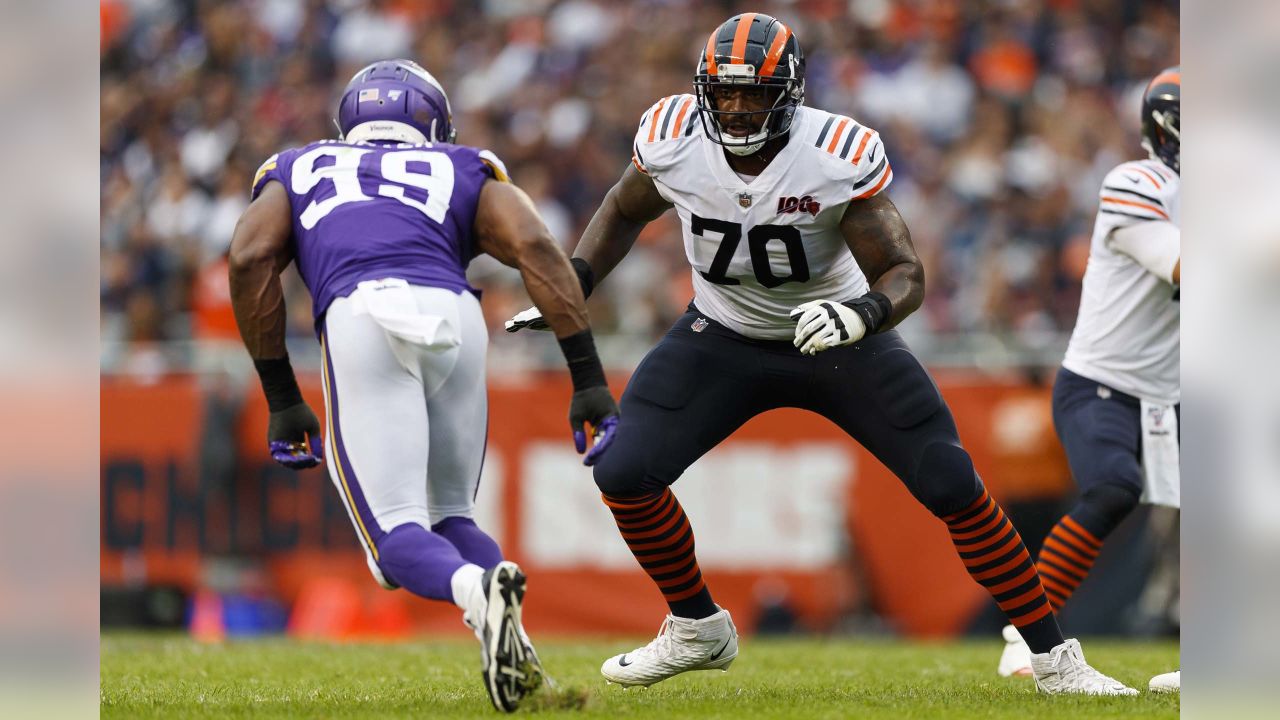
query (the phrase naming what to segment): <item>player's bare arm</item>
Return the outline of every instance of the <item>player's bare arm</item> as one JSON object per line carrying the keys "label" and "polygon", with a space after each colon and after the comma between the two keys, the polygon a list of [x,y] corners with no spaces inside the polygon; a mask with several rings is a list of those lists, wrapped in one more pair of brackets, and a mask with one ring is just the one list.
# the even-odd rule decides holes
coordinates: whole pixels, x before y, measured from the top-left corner
{"label": "player's bare arm", "polygon": [[258,372],[270,411],[268,442],[273,458],[287,467],[298,469],[313,467],[321,461],[319,421],[303,399],[287,355],[285,343],[286,312],[280,273],[292,260],[291,239],[292,225],[290,204],[284,186],[274,181],[268,183],[238,221],[230,247],[229,276],[233,309],[241,336]]}
{"label": "player's bare arm", "polygon": [[[645,226],[672,207],[658,192],[652,179],[633,165],[629,165],[620,179],[609,191],[589,223],[575,251],[571,262],[584,298],[589,296],[597,283],[610,272],[626,255]],[[522,329],[543,330],[551,329],[538,306],[519,313],[506,323],[507,332],[516,332]]]}
{"label": "player's bare arm", "polygon": [[586,330],[588,323],[584,297],[568,259],[552,237],[528,196],[516,186],[504,182],[488,181],[481,190],[474,226],[478,248],[506,265],[519,269],[528,293],[557,338],[565,338]]}
{"label": "player's bare arm", "polygon": [[479,250],[520,271],[527,290],[543,320],[555,333],[568,364],[574,389],[569,419],[578,453],[586,451],[586,423],[593,428],[595,444],[584,460],[591,466],[611,443],[619,412],[609,391],[588,323],[584,293],[572,266],[551,235],[526,193],[509,183],[490,180],[485,183],[480,194],[473,228]]}
{"label": "player's bare arm", "polygon": [[229,255],[231,296],[236,320],[243,340],[253,360],[281,358],[285,357],[285,328],[286,318],[283,290],[279,275],[292,259],[289,242],[291,231],[290,206],[285,189],[278,182],[269,182],[255,201],[251,203],[236,225]]}
{"label": "player's bare arm", "polygon": [[906,224],[892,201],[884,195],[877,195],[870,198],[851,202],[841,219],[841,231],[851,252],[866,276],[872,292],[883,293],[891,308],[879,326],[880,331],[891,329],[921,306],[924,293],[924,269],[916,253]]}
{"label": "player's bare arm", "polygon": [[643,228],[673,206],[659,194],[652,179],[633,165],[629,165],[618,182],[609,191],[589,223],[574,253],[574,257],[583,259],[590,269],[595,283],[604,278],[628,253]]}
{"label": "player's bare arm", "polygon": [[865,336],[891,329],[922,305],[925,273],[911,241],[909,230],[894,204],[883,193],[866,199],[851,201],[841,219],[840,232],[867,280],[870,290],[863,296],[849,300],[822,299],[801,304],[790,315],[797,322],[794,343],[803,353],[812,355],[830,348],[855,343]]}

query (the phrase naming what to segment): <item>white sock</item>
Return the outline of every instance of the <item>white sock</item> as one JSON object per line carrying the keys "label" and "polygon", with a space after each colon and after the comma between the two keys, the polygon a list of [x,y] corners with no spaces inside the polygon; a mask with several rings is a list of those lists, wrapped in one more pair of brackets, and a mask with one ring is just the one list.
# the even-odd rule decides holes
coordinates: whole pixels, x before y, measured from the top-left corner
{"label": "white sock", "polygon": [[451,577],[451,587],[454,603],[465,612],[469,609],[475,594],[481,590],[480,585],[484,571],[480,566],[468,563],[459,568]]}

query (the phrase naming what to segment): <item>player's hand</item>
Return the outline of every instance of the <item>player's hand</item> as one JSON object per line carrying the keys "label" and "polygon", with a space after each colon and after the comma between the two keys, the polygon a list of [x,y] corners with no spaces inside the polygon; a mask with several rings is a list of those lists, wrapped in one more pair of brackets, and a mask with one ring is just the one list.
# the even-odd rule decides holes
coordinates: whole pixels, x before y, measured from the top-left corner
{"label": "player's hand", "polygon": [[320,438],[320,424],[315,414],[306,403],[302,402],[270,414],[268,430],[268,443],[273,460],[286,467],[297,470],[311,468],[323,462],[322,444]]}
{"label": "player's hand", "polygon": [[543,331],[550,330],[550,327],[543,317],[540,311],[536,307],[532,307],[517,314],[505,322],[505,328],[507,332],[516,332],[522,329],[540,330]]}
{"label": "player's hand", "polygon": [[571,401],[569,420],[573,433],[575,448],[580,454],[587,450],[587,442],[584,424],[591,425],[594,444],[584,458],[584,465],[590,466],[595,464],[611,444],[615,436],[619,420],[619,411],[616,403],[607,386],[602,385],[575,391]]}
{"label": "player's hand", "polygon": [[852,344],[863,338],[866,332],[866,324],[860,315],[852,309],[838,302],[829,300],[815,300],[800,305],[789,313],[789,317],[797,322],[793,344],[804,354],[811,355],[834,347]]}

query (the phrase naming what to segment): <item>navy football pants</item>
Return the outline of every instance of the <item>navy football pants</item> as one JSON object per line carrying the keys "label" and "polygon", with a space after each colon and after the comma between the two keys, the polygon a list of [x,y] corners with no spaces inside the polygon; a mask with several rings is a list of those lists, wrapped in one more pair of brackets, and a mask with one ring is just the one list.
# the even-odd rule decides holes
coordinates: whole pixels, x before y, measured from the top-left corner
{"label": "navy football pants", "polygon": [[[1058,436],[1067,455],[1072,475],[1081,492],[1081,504],[1070,514],[1090,532],[1103,540],[1136,506],[1144,489],[1142,461],[1142,436],[1140,403],[1138,399],[1067,370],[1061,367],[1053,388],[1053,419]],[[1180,405],[1174,410],[1180,414]]]}
{"label": "navy football pants", "polygon": [[[960,444],[955,423],[934,382],[895,330],[873,335],[853,345],[835,348],[808,357],[787,341],[763,341],[746,338],[704,317],[691,307],[637,367],[620,401],[621,421],[615,443],[595,467],[595,479],[603,494],[617,498],[658,492],[675,482],[687,467],[754,416],[775,408],[791,407],[809,410],[830,419],[868,450],[906,484],[913,495],[938,516],[959,511],[979,497],[983,488]],[[694,322],[705,318],[707,325],[700,333],[693,330]]]}

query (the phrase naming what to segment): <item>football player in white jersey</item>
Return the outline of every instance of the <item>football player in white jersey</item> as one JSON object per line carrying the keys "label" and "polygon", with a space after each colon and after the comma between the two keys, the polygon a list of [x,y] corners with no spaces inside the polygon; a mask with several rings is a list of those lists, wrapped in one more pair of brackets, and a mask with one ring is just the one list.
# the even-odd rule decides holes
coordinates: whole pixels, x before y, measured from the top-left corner
{"label": "football player in white jersey", "polygon": [[[737,634],[728,612],[715,605],[695,558],[693,530],[670,488],[688,466],[755,415],[780,407],[806,408],[832,420],[894,472],[920,502],[947,524],[956,549],[972,576],[985,587],[1034,648],[1038,688],[1051,693],[1131,694],[1135,691],[1087,666],[1076,641],[1063,639],[1030,556],[1010,522],[984,488],[958,438],[953,418],[932,380],[893,327],[922,304],[924,274],[904,222],[884,191],[893,178],[890,162],[878,133],[853,119],[803,106],[805,61],[792,29],[767,14],[747,13],[730,18],[712,32],[698,60],[693,94],[669,96],[643,113],[635,139],[632,164],[606,196],[577,247],[572,262],[587,293],[622,260],[645,225],[673,207],[679,216],[696,295],[688,311],[638,366],[621,401],[622,417],[614,446],[595,468],[595,479],[627,545],[662,593],[671,610],[651,644],[606,660],[601,670],[608,680],[625,685],[649,685],[688,670],[727,669],[738,653]],[[533,309],[507,323],[510,331],[544,324]]]}
{"label": "football player in white jersey", "polygon": [[[1051,531],[1036,560],[1055,612],[1063,606],[1088,573],[1106,537],[1141,502],[1180,507],[1178,422],[1180,395],[1179,369],[1180,199],[1180,69],[1167,68],[1148,84],[1142,104],[1143,144],[1151,158],[1120,164],[1104,178],[1077,322],[1052,394],[1054,422],[1082,497]],[[1014,627],[1005,627],[1006,646],[997,670],[1001,675],[1030,674],[1029,650]],[[1180,687],[1179,672],[1154,677],[1149,686],[1154,691],[1177,691]]]}

